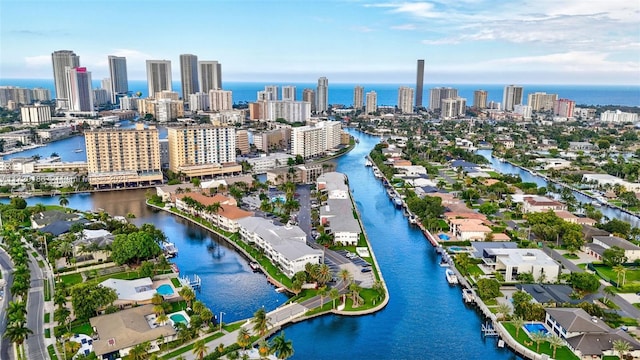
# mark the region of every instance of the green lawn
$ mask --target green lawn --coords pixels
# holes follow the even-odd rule
[[[85,334],[90,336],[93,334],[93,330],[91,325],[89,322],[85,322],[79,325],[71,327],[71,333],[76,334]]]
[[[49,323],[50,321],[50,313],[46,312],[44,315],[44,321],[45,323]]]
[[[178,279],[179,278],[171,278],[172,285],[176,288],[178,288],[182,287],[182,285]]]
[[[575,254],[567,253],[563,254],[562,256],[568,259],[579,259],[579,256]]]
[[[167,354],[162,356],[161,359],[171,359],[178,356],[179,355],[187,352],[192,350],[194,345],[193,343],[191,344],[177,349]],[[203,339],[207,342],[214,340],[223,336],[224,334],[220,332],[217,332]]]
[[[46,338],[50,338],[51,336],[50,331],[51,330],[47,328],[47,329],[44,330],[45,339]]]
[[[66,285],[71,286],[82,282],[82,275],[79,273],[75,273],[73,274],[69,274],[60,276],[60,278]]]
[[[55,352],[54,345],[49,345],[47,348],[48,353],[51,360],[58,360],[57,356]]]
[[[537,344],[531,340],[524,330],[525,329],[521,329],[516,339],[516,332],[515,328],[511,323],[507,322],[503,322],[503,324],[512,337],[518,341],[521,344],[525,346],[531,350],[537,353]],[[579,357],[572,352],[565,346],[557,348],[556,355],[555,359],[560,360],[579,360]],[[544,354],[551,356],[553,355],[553,350],[548,342],[544,342],[540,343],[540,349],[539,353]],[[525,345],[525,341],[528,344],[532,343],[532,345]]]

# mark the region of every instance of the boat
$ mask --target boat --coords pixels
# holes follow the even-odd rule
[[[381,178],[383,177],[382,173],[377,169],[374,169],[374,176],[377,178]]]
[[[365,162],[365,166],[368,167],[374,166],[373,165],[373,163],[369,160],[367,159]]]
[[[282,287],[278,287],[280,288],[276,288],[275,291],[275,292],[280,293],[284,292],[285,290],[286,292],[286,288]]]
[[[260,272],[261,270],[259,264],[256,262],[250,262],[249,265],[253,272]]]
[[[402,208],[403,204],[401,197],[395,196],[393,200],[394,204],[396,208]]]
[[[448,261],[448,258],[443,256],[439,264],[442,267],[448,267],[450,265]]]
[[[410,224],[415,225],[416,225],[418,221],[418,217],[414,214],[412,214],[409,216],[409,220]]]
[[[505,346],[505,342],[501,339],[500,339],[497,344],[498,347],[500,348],[504,348]]]
[[[391,200],[395,197],[395,193],[393,189],[392,188],[388,188],[387,190],[387,194],[390,200]]]
[[[80,148],[78,148],[74,150],[74,153],[79,153],[84,152],[84,150]]]
[[[475,300],[475,296],[472,290],[470,289],[465,289],[467,288],[463,289],[463,298],[465,302],[469,303],[473,303]]]
[[[449,284],[454,285],[459,283],[458,279],[456,275],[450,268],[446,269],[445,274],[447,280]]]
[[[172,258],[178,255],[178,250],[174,243],[168,242],[167,242],[163,244],[162,248],[166,258]]]
[[[600,202],[596,200],[595,200],[591,202],[591,205],[595,207],[600,207],[602,206]]]

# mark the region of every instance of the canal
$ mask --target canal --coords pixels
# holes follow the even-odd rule
[[[492,156],[492,150],[483,149],[476,152],[489,160],[492,167],[498,172],[502,174],[516,174],[520,176],[523,182],[531,182],[536,183],[539,187],[544,186],[548,186],[548,181],[540,176],[532,174],[522,169],[507,162],[500,162],[497,158]],[[604,216],[610,219],[618,219],[630,223],[634,227],[640,227],[640,219],[637,217],[616,209],[605,206],[598,208]],[[593,200],[579,192],[573,191],[573,194],[578,202],[587,204],[592,203]]]
[[[325,316],[290,326],[285,329],[286,337],[293,341],[295,352],[294,359],[497,359],[520,359],[508,350],[496,348],[496,338],[483,338],[480,329],[483,321],[476,311],[463,304],[460,288],[448,285],[436,254],[418,229],[410,226],[400,210],[396,210],[386,195],[382,185],[364,165],[364,158],[380,139],[351,131],[360,141],[353,151],[337,160],[337,170],[346,173],[364,224],[390,292],[390,301],[386,308],[375,314],[361,317]],[[225,323],[250,317],[254,311],[263,306],[269,311],[286,302],[286,296],[275,292],[263,275],[252,273],[245,260],[214,235],[191,224],[162,212],[152,210],[144,205],[144,189],[90,194],[69,195],[69,207],[85,210],[103,209],[114,215],[136,214],[135,224],[153,223],[164,231],[170,240],[178,246],[181,254],[174,260],[184,275],[198,274],[203,279],[203,290],[197,296],[217,314],[224,312]],[[58,204],[58,197],[35,197],[27,199],[29,204]]]

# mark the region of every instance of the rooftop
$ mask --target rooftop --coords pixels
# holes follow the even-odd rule
[[[541,265],[558,266],[558,264],[541,250],[537,249],[485,249],[486,256],[494,256],[499,259],[503,264],[511,266],[517,266],[528,263],[529,264]]]
[[[360,233],[360,226],[357,220],[353,216],[353,211],[352,204],[350,199],[327,199],[327,205],[320,207],[320,216],[329,220],[331,229],[335,232],[351,232]]]
[[[613,235],[607,236],[593,236],[593,241],[598,241],[610,247],[616,246],[621,248],[625,250],[640,250],[640,247],[632,243],[627,240]]]
[[[114,289],[118,296],[118,300],[139,301],[149,301],[156,292],[156,291],[153,287],[153,283],[150,277],[132,280],[127,280],[111,278],[104,281],[99,285],[113,289]]]

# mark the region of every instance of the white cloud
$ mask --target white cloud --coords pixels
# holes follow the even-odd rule
[[[591,51],[568,51],[570,52],[548,54],[536,56],[527,56],[497,59],[486,62],[484,64],[494,68],[499,68],[508,67],[512,69],[553,70],[559,71],[582,72],[604,72],[608,71],[625,72],[636,72],[640,71],[640,64],[636,62],[615,61],[609,59],[610,54]]]
[[[416,30],[417,28],[415,24],[403,24],[401,25],[391,26],[391,29],[394,30],[408,31],[412,30]]]
[[[374,30],[373,28],[366,26],[353,26],[349,28],[351,29],[350,30],[357,32],[366,33],[373,32]]]
[[[35,56],[25,57],[26,66],[29,68],[39,68],[47,65],[51,65],[51,55],[39,55]]]

